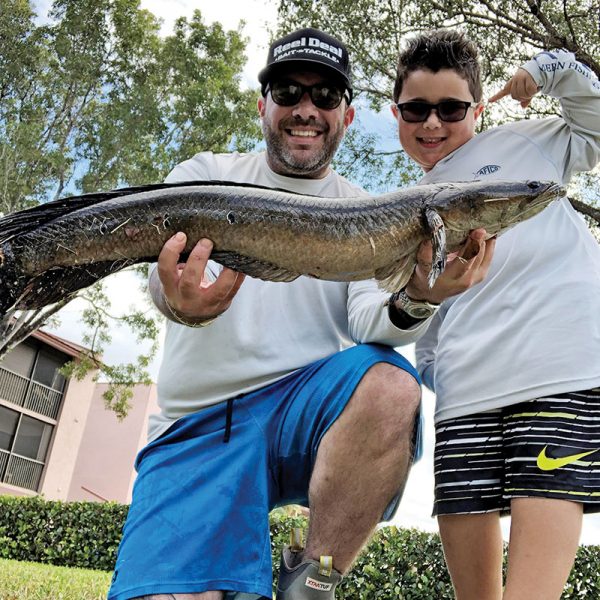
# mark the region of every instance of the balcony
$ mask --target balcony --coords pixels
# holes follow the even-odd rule
[[[39,486],[40,480],[44,467],[44,463],[4,451],[0,449],[0,482],[31,490],[37,491]]]
[[[19,375],[5,368],[0,367],[0,397],[6,401],[54,420],[57,419],[61,404],[63,393]]]

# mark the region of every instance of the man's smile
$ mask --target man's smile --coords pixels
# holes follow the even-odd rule
[[[288,133],[293,136],[306,137],[315,137],[321,133],[313,130],[297,130],[293,129],[295,130],[288,130]]]

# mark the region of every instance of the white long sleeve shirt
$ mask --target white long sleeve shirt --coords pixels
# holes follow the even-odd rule
[[[536,217],[518,225],[498,239],[490,270],[486,279],[466,292],[443,302],[429,329],[416,345],[418,369],[424,381],[436,394],[436,422],[558,393],[600,387],[600,248],[580,215],[564,199],[553,203]],[[478,135],[441,161],[422,179],[421,183],[494,179],[569,181],[574,172],[592,170],[600,159],[600,84],[592,72],[565,52],[544,52],[523,66],[534,78],[543,93],[561,99],[562,118],[530,119],[495,128]]]
[[[150,419],[149,436],[151,440],[157,437],[178,418],[229,398],[267,385],[310,363],[358,343],[375,342],[395,347],[414,342],[427,329],[430,319],[409,330],[398,329],[390,321],[385,303],[389,294],[382,292],[374,281],[345,283],[322,281],[303,276],[290,283],[268,282],[246,277],[230,308],[209,326],[197,329],[167,321],[164,357],[158,376],[158,402],[162,412]],[[325,197],[355,197],[365,195],[363,191],[332,171],[323,179],[303,179],[280,176],[269,169],[264,154],[221,154],[201,153],[176,167],[166,181],[217,180],[249,183]],[[209,272],[215,277],[221,266],[209,261]]]

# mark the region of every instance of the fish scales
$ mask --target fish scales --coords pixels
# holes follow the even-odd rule
[[[414,268],[417,250],[422,240],[433,239],[437,260],[435,276],[442,267],[445,252],[455,250],[473,228],[485,227],[492,236],[540,211],[552,200],[565,192],[554,182],[516,182],[496,181],[424,185],[370,197],[346,198],[320,198],[254,186],[216,182],[191,182],[138,187],[60,200],[0,218],[0,318],[10,309],[36,309],[71,295],[94,282],[129,265],[156,260],[165,242],[179,230],[188,235],[187,254],[203,236],[214,242],[213,258],[227,266],[266,280],[289,281],[301,275],[336,281],[351,281],[376,277],[383,288],[393,292],[406,283]],[[445,237],[439,233],[441,221]]]
[[[154,258],[167,240],[178,231],[186,231],[191,240],[209,236],[214,242],[216,250],[234,248],[237,253],[256,257],[295,272],[301,272],[309,260],[313,260],[314,270],[333,276],[339,268],[349,273],[359,270],[361,275],[368,260],[368,274],[389,262],[389,254],[374,252],[369,239],[373,240],[376,247],[383,245],[398,258],[415,242],[410,228],[386,226],[384,221],[393,217],[396,223],[416,223],[419,206],[403,206],[394,211],[393,205],[383,213],[375,213],[361,200],[346,202],[317,200],[312,197],[289,195],[270,200],[263,199],[260,195],[247,193],[232,197],[218,189],[202,193],[202,208],[198,209],[198,192],[191,191],[165,202],[161,199],[148,211],[147,206],[154,204],[152,194],[142,195],[123,209],[121,200],[107,201],[103,205],[80,210],[23,237],[23,268],[28,273],[40,273],[56,265],[73,266],[95,262],[100,258],[107,260]],[[174,202],[183,208],[174,214]],[[334,254],[330,250],[334,242],[339,251]],[[189,243],[186,251],[190,251],[194,244]]]

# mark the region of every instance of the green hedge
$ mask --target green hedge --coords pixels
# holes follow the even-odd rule
[[[0,495],[0,558],[46,563],[61,566],[77,567],[109,571],[113,569],[122,527],[129,507],[113,503],[73,502],[46,501],[39,497],[19,498]]]
[[[40,498],[19,498],[0,496],[0,558],[4,558],[110,571],[113,567],[122,527],[128,508],[114,503],[64,502],[46,501]],[[452,600],[453,594],[438,535],[417,530],[386,527],[375,534],[371,542],[360,555],[352,571],[341,584],[338,597],[348,600]],[[580,548],[575,565],[562,598],[567,600],[600,598],[600,546],[585,546]],[[275,511],[271,517],[271,525],[274,571],[278,568],[281,546],[289,542],[289,532],[292,527],[306,527],[304,517],[292,517],[281,511]]]

